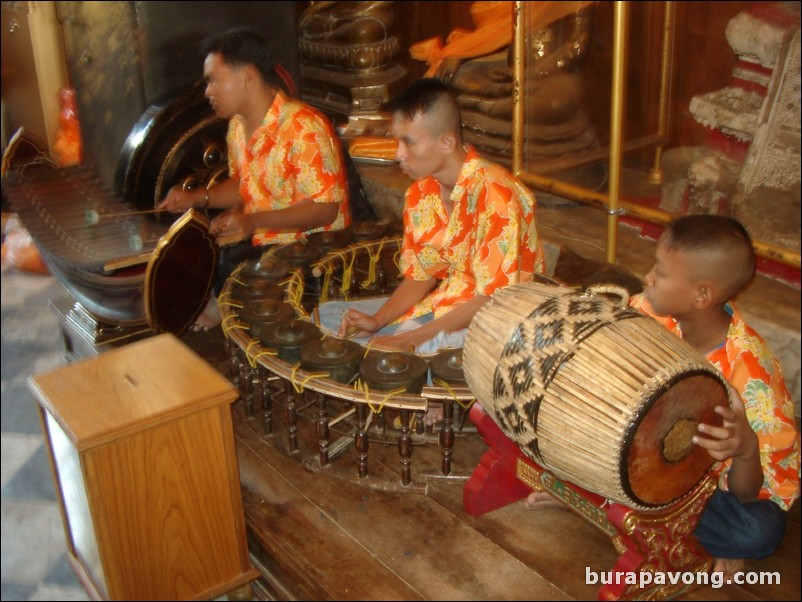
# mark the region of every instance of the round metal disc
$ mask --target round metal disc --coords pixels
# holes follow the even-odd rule
[[[321,371],[328,372],[331,379],[340,382],[350,382],[358,371],[358,367],[364,353],[364,348],[355,342],[331,337],[327,337],[305,344],[300,350],[300,361],[303,368],[310,371]]]
[[[417,355],[401,352],[382,352],[374,351],[360,362],[359,370],[360,376],[371,388],[379,390],[392,390],[400,388],[412,393],[420,393],[428,372],[428,364],[424,359]]]
[[[448,349],[450,350],[441,351],[430,360],[430,364],[433,380],[441,380],[453,385],[465,386],[466,382],[463,370],[463,364],[462,349]]]

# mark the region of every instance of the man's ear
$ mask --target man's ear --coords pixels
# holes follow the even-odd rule
[[[456,146],[457,142],[456,135],[452,132],[447,132],[442,134],[440,138],[440,143],[441,149],[444,155],[448,155],[453,151]]]
[[[260,76],[259,75],[257,69],[252,65],[246,63],[240,67],[240,71],[243,82],[247,89],[251,89]]]

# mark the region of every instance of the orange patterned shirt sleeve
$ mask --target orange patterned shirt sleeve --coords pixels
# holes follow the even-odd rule
[[[401,267],[404,276],[417,280],[434,278],[440,281],[435,290],[400,319],[405,319],[431,312],[438,318],[455,305],[471,299],[477,294],[490,295],[498,288],[523,281],[544,270],[544,258],[542,246],[536,227],[536,203],[533,195],[504,168],[481,158],[472,147],[468,147],[468,153],[459,178],[452,192],[452,212],[448,215],[440,195],[440,184],[432,177],[414,183],[408,190],[405,198],[404,227]]]
[[[780,364],[760,335],[746,324],[741,314],[732,306],[728,304],[732,317],[725,345],[707,354],[707,358],[738,391],[745,405],[748,421],[757,434],[765,482],[759,494],[760,499],[770,499],[787,511],[799,494],[800,472],[800,436],[795,427],[793,402],[785,384]],[[654,314],[644,296],[640,294],[631,299],[631,306],[640,311],[657,319],[678,336],[683,336],[678,322],[672,318],[661,317]],[[727,489],[727,475],[731,460],[717,467],[721,472],[719,484],[722,489]]]
[[[330,123],[313,108],[289,98],[279,90],[262,123],[249,140],[245,139],[244,125],[238,116],[231,120],[227,136],[229,173],[239,181],[239,193],[246,213],[283,209],[309,198],[315,202],[331,202],[339,204],[339,211],[334,221],[325,227],[310,231],[339,230],[350,225],[345,168],[338,139]],[[271,231],[267,229],[258,229],[253,236],[253,245],[285,243],[301,238],[308,233]]]

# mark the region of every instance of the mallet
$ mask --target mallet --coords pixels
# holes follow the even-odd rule
[[[149,209],[147,210],[132,211],[124,212],[104,213],[100,214],[95,210],[87,210],[85,218],[87,225],[93,225],[98,224],[101,218],[116,217],[123,217],[127,216],[157,213],[161,212],[161,210],[155,209]]]

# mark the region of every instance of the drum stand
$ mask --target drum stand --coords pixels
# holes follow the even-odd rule
[[[566,504],[568,508],[604,532],[610,539],[620,555],[611,573],[623,575],[600,587],[598,600],[665,599],[695,588],[679,579],[673,584],[667,574],[708,572],[712,560],[692,534],[705,507],[717,484],[715,479],[709,474],[690,492],[669,506],[655,511],[637,510],[609,500],[573,484],[562,481],[524,455],[516,444],[506,436],[476,402],[470,409],[470,417],[490,449],[484,454],[464,488],[463,496],[464,508],[469,515],[478,516],[525,498],[533,491],[545,491]],[[627,583],[626,575],[638,579],[641,573],[662,573],[667,582],[641,589],[637,583]]]

